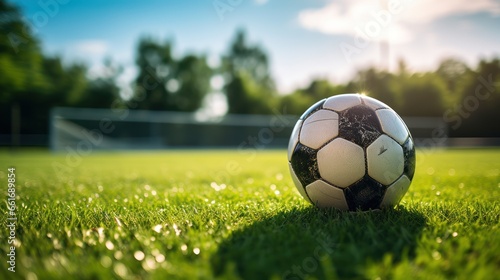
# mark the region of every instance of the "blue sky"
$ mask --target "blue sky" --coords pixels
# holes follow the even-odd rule
[[[27,21],[31,23],[42,42],[44,51],[51,54],[59,54],[67,61],[85,61],[94,73],[98,73],[104,56],[111,57],[126,68],[122,78],[124,84],[132,80],[136,72],[134,64],[136,42],[141,36],[149,35],[162,40],[173,39],[177,54],[192,52],[207,54],[213,62],[226,50],[237,28],[245,27],[251,41],[260,44],[270,56],[272,72],[281,92],[288,92],[297,87],[307,85],[312,78],[324,77],[336,82],[343,82],[352,77],[357,69],[377,64],[394,71],[399,58],[404,58],[413,70],[433,69],[443,57],[458,57],[473,65],[481,58],[487,58],[500,55],[500,0],[444,0],[440,1],[422,0],[390,0],[385,1],[361,0],[191,0],[151,0],[147,1],[129,0],[42,0],[38,1],[20,0],[13,2],[20,6]],[[389,42],[389,54],[382,59],[380,55],[380,41]],[[225,11],[217,10],[214,5],[227,8]]]

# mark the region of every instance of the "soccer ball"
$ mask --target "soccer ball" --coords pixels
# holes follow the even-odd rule
[[[385,104],[373,98],[358,94],[341,94],[319,101],[308,109],[297,122],[293,130],[288,147],[288,155],[289,167],[293,181],[301,195],[308,201],[321,208],[331,207],[349,211],[391,208],[398,204],[410,186],[415,170],[415,150],[413,141],[409,131],[405,124],[395,111]]]

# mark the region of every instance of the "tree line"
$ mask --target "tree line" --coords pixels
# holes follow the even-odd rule
[[[500,62],[499,58],[481,59],[474,68],[455,58],[444,59],[435,70],[424,72],[410,72],[404,61],[400,61],[397,71],[391,72],[371,67],[359,70],[351,81],[341,84],[334,84],[326,79],[314,79],[307,87],[298,89],[288,94],[278,93],[271,74],[268,56],[262,46],[249,42],[244,30],[238,30],[216,68],[209,65],[206,55],[193,53],[177,56],[172,41],[160,41],[147,36],[140,38],[136,51],[136,65],[139,73],[133,82],[132,95],[133,103],[121,102],[129,105],[131,109],[158,110],[193,112],[200,109],[207,94],[212,91],[211,79],[218,75],[224,82],[221,91],[225,94],[228,106],[228,113],[241,114],[271,114],[276,111],[299,115],[318,100],[337,94],[352,92],[361,92],[385,102],[403,116],[439,117],[448,124],[451,136],[500,137],[500,131],[495,123],[500,117]],[[13,123],[20,122],[20,134],[47,134],[50,108],[57,106],[101,108],[111,108],[122,101],[118,79],[124,69],[110,58],[104,61],[104,67],[99,76],[89,75],[88,67],[80,63],[65,63],[61,57],[43,54],[39,41],[23,20],[20,9],[4,0],[0,0],[0,123],[0,134],[9,134],[14,130]]]

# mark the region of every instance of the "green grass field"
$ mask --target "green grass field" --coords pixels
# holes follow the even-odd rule
[[[65,154],[55,155],[40,150],[0,151],[0,185],[6,202],[8,167],[15,167],[18,223],[16,230],[16,273],[8,272],[9,230],[5,225],[0,232],[2,263],[0,279],[110,279],[114,278],[133,279],[406,279],[500,279],[500,149],[470,150],[419,151],[417,155],[417,169],[413,183],[399,207],[393,210],[350,213],[316,209],[299,196],[289,176],[285,151],[265,151],[253,155],[230,151],[190,151],[123,153],[93,153],[67,165]],[[4,223],[7,223],[7,208],[3,202]]]

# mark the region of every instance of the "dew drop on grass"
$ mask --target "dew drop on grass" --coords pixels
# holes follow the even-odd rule
[[[276,194],[274,195],[280,195],[280,191],[278,190],[277,189],[274,193]]]
[[[279,182],[280,181],[283,179],[283,174],[279,173],[277,175],[276,173],[276,178]]]
[[[277,185],[274,184],[270,185],[271,190],[274,190],[272,191],[276,190],[276,186]]]
[[[165,256],[162,254],[160,253],[156,255],[155,258],[156,262],[161,263],[165,261]]]
[[[110,267],[112,263],[112,259],[111,258],[107,256],[103,256],[100,261],[101,265],[106,268],[109,268]]]
[[[440,196],[441,192],[439,191],[437,191],[436,194],[438,196]]]
[[[114,218],[116,223],[118,227],[122,227],[122,224],[118,217],[115,216]]]
[[[139,261],[142,261],[144,259],[145,255],[142,251],[136,251],[134,254],[134,258]]]
[[[156,263],[154,258],[152,257],[147,257],[143,263],[142,262],[142,267],[146,270],[152,270],[156,269]]]
[[[181,231],[176,224],[173,224],[172,226],[175,232],[176,236],[179,236],[181,232]]]
[[[28,272],[26,275],[26,280],[38,280],[38,279],[37,275],[33,272]]]
[[[116,274],[121,277],[124,278],[127,276],[128,271],[127,267],[123,264],[122,263],[118,263],[116,264],[115,264],[113,269]]]
[[[197,255],[200,253],[200,249],[198,248],[194,248],[193,251],[194,254]]]
[[[115,259],[119,260],[122,259],[123,255],[124,254],[120,251],[116,251],[114,254]]]
[[[162,229],[162,225],[158,224],[159,225],[154,226],[153,229],[155,232],[160,233],[161,229]]]
[[[184,251],[186,251],[187,250],[187,246],[188,245],[184,244],[181,246],[181,250]]]
[[[441,258],[441,254],[437,251],[433,251],[432,253],[432,257],[436,260],[440,260]]]
[[[145,185],[144,188],[144,189],[149,191],[151,188],[149,185]]]
[[[105,245],[108,250],[112,250],[114,249],[114,245],[111,241],[107,240],[109,241],[106,241]]]
[[[457,232],[453,232],[452,235],[453,237],[457,237],[458,235],[458,233]]]
[[[77,247],[83,248],[84,244],[81,240],[75,240],[74,242]]]
[[[62,247],[58,239],[56,237],[53,241],[53,243],[54,249],[58,250],[62,249]]]
[[[436,241],[438,244],[442,243],[442,240],[439,236],[438,238],[437,236]]]

